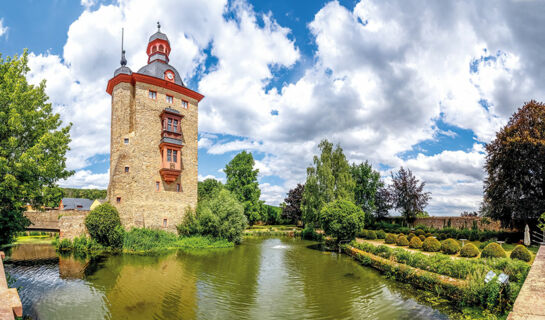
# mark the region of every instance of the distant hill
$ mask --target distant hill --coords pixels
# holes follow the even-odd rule
[[[83,198],[92,200],[99,199],[105,199],[107,195],[107,190],[93,189],[84,189],[66,188],[62,188],[63,196],[65,198]]]

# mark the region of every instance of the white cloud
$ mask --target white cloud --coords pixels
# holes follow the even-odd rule
[[[214,179],[219,181],[223,183],[225,183],[225,178],[223,177],[219,177],[212,175],[205,175],[207,176],[198,175],[198,181],[203,181],[207,179]]]
[[[457,132],[438,129],[436,122],[440,120],[451,126],[472,130],[479,142],[488,142],[515,109],[528,99],[545,100],[545,89],[538,85],[545,80],[543,47],[545,20],[535,13],[543,11],[543,3],[500,1],[493,5],[470,1],[442,2],[392,0],[358,2],[352,11],[333,1],[322,7],[308,26],[313,39],[295,39],[299,42],[314,41],[316,48],[312,62],[294,82],[269,89],[276,71],[291,69],[302,58],[289,29],[279,25],[271,14],[257,14],[246,1],[162,1],[160,6],[143,0],[122,0],[117,4],[97,6],[93,1],[82,0],[88,9],[70,26],[62,57],[45,53],[30,55],[31,80],[48,79],[47,91],[64,121],[73,123],[71,150],[68,163],[71,169],[85,168],[92,156],[109,152],[109,97],[103,90],[119,63],[120,28],[125,26],[125,46],[130,67],[135,71],[146,63],[145,46],[157,20],[161,22],[173,46],[171,62],[186,79],[198,74],[198,90],[206,96],[199,106],[199,130],[210,134],[201,135],[199,150],[212,154],[243,150],[257,151],[266,154],[258,163],[261,177],[273,175],[284,179],[283,185],[262,184],[263,197],[270,203],[283,198],[288,189],[305,180],[305,171],[322,138],[341,144],[350,161],[370,160],[373,165],[381,164],[395,168],[405,164],[426,181],[433,194],[429,212],[455,214],[478,204],[482,195],[483,161],[482,146],[478,143],[473,150],[444,151],[432,156],[417,155],[414,159],[404,161],[399,155],[413,150],[418,143],[445,135],[454,139]],[[208,50],[218,62],[212,66],[205,64]],[[225,134],[234,135],[236,139],[225,139]],[[278,115],[270,115],[273,109],[278,111]]]
[[[5,34],[7,39],[7,33],[9,28],[8,27],[4,25],[4,19],[2,18],[0,18],[0,37],[4,36]]]
[[[59,182],[60,187],[75,188],[104,189],[108,188],[109,176],[109,171],[105,173],[94,173],[89,170],[79,170],[72,176],[65,180]]]

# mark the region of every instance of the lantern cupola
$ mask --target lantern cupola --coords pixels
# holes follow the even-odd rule
[[[171,50],[170,45],[168,38],[165,34],[160,31],[160,24],[161,23],[157,22],[158,31],[152,35],[149,39],[148,46],[147,45],[148,64],[153,61],[158,60],[168,64],[169,61],[169,55]]]

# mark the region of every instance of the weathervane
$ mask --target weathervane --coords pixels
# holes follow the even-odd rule
[[[121,50],[121,60],[120,62],[121,66],[126,66],[127,62],[126,58],[125,57],[125,51],[123,47],[124,37],[124,28],[122,28],[122,33]]]

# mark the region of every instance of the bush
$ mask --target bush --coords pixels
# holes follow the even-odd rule
[[[367,239],[372,240],[376,240],[377,238],[377,234],[372,230],[368,230],[367,233]]]
[[[385,239],[386,235],[385,231],[381,230],[377,230],[379,231],[376,231],[377,239]]]
[[[431,237],[427,237],[423,243],[422,245],[422,249],[427,252],[439,252],[441,248],[441,243],[435,238]]]
[[[406,236],[402,235],[401,235],[397,238],[396,243],[396,245],[399,246],[408,246],[409,244],[409,242]]]
[[[419,237],[415,236],[410,240],[409,247],[414,249],[418,249],[422,248],[422,242]]]
[[[504,258],[506,257],[506,253],[502,247],[497,243],[489,243],[483,250],[481,254],[482,259],[483,258],[489,258],[487,257],[494,258]]]
[[[460,244],[454,239],[450,238],[445,240],[444,240],[441,245],[441,251],[446,254],[455,254],[459,252],[461,248],[460,249]]]
[[[424,236],[425,234],[425,232],[421,229],[417,229],[415,232],[416,235],[420,237],[420,236]]]
[[[479,249],[473,244],[472,243],[468,243],[464,245],[460,252],[460,256],[472,258],[473,257],[477,257],[480,253]]]
[[[124,229],[122,228],[121,223],[117,209],[108,203],[105,203],[92,210],[85,220],[85,225],[92,238],[105,247],[120,248],[123,246]]]
[[[395,234],[388,233],[385,238],[385,243],[388,244],[392,244],[396,243],[397,238]]]
[[[232,193],[225,189],[221,189],[216,196],[207,200],[200,202],[195,213],[190,210],[186,210],[186,213],[182,222],[177,228],[180,235],[187,236],[201,235],[208,236],[219,239],[225,239],[231,242],[238,243],[242,242],[242,235],[247,225],[247,220],[244,214],[244,208],[233,195]]]
[[[325,233],[336,238],[338,242],[342,240],[352,240],[356,237],[356,233],[364,227],[365,214],[360,208],[350,201],[344,200],[336,200],[336,201],[329,203],[322,208],[320,214],[320,222]]]
[[[407,237],[409,241],[414,237],[417,236],[413,233],[409,233],[409,235]]]
[[[301,234],[301,238],[307,240],[318,241],[322,241],[322,235],[317,233],[313,227],[309,225],[306,225],[304,229],[302,230]]]
[[[532,258],[531,254],[527,248],[523,245],[517,245],[513,251],[511,253],[510,258],[512,259],[516,259],[528,262],[530,262]]]
[[[160,230],[155,230],[144,228],[134,228],[124,234],[124,243],[123,248],[132,251],[141,251],[156,250],[165,249],[173,247],[178,238],[175,234],[166,231]]]
[[[422,242],[426,239],[425,235],[420,235],[418,236],[419,238]]]
[[[434,236],[432,234],[428,232],[428,233],[425,234],[425,236],[426,238]]]

